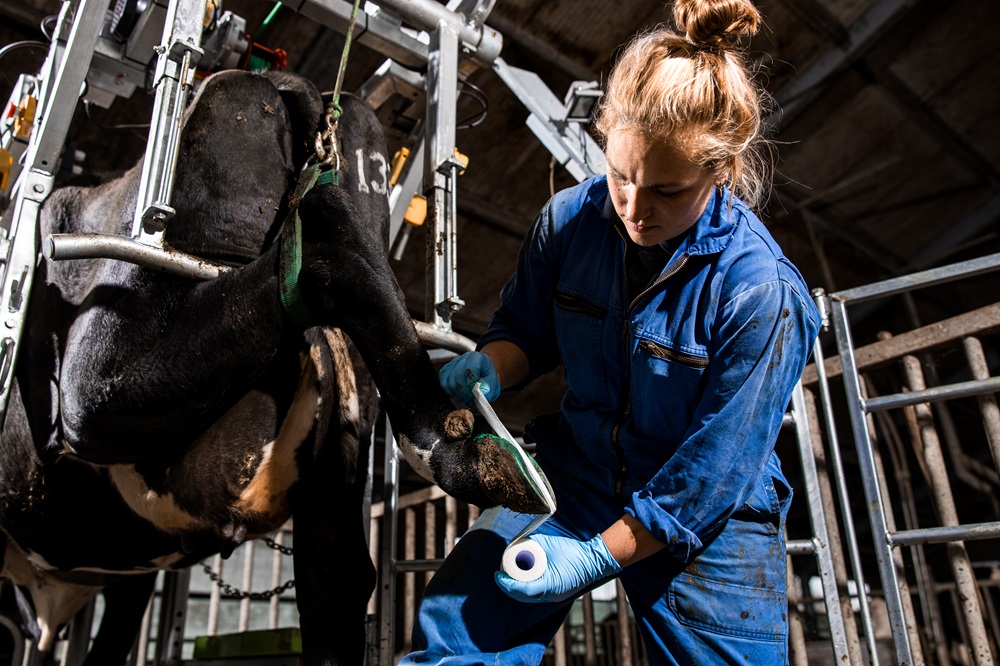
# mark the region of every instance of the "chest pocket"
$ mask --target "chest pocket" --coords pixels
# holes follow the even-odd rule
[[[700,394],[702,378],[709,363],[708,357],[684,352],[646,338],[641,338],[634,353],[632,368],[634,392],[635,397],[632,402],[634,418],[640,431],[648,435],[679,441],[690,424],[697,398]]]
[[[579,297],[557,290],[554,299],[555,311],[554,321],[567,385],[577,399],[586,404],[599,404],[604,407],[609,402],[609,396],[603,357],[602,333],[607,315],[606,309]]]

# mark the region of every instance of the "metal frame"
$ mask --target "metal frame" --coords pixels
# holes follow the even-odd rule
[[[911,645],[911,616],[906,579],[901,574],[901,556],[897,547],[934,543],[947,543],[962,603],[962,616],[969,634],[975,664],[991,664],[988,640],[975,584],[964,548],[964,541],[1000,538],[1000,521],[972,524],[958,524],[946,475],[932,480],[944,523],[941,527],[904,530],[895,530],[891,507],[887,502],[879,475],[877,456],[867,419],[869,413],[879,410],[960,396],[992,394],[998,387],[997,380],[985,378],[959,384],[869,399],[862,388],[847,309],[851,305],[986,273],[1000,269],[1000,253],[959,263],[832,294],[828,300],[841,363],[852,428],[859,459],[861,478],[873,534],[879,569],[898,664],[913,664],[915,659],[923,659],[918,645]],[[925,449],[934,454],[932,447],[925,441]],[[943,458],[939,466],[943,472]]]
[[[813,536],[809,540],[788,542],[785,549],[788,554],[810,553],[815,555],[820,574],[835,660],[839,664],[851,664],[851,656],[848,644],[848,636],[841,604],[830,545],[831,541],[826,513],[833,506],[828,506],[820,491],[819,474],[815,458],[813,436],[807,415],[806,398],[801,381],[796,384],[791,400],[791,410],[787,416],[795,430]]]

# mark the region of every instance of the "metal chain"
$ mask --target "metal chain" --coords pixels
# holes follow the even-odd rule
[[[326,109],[325,118],[325,129],[316,136],[314,148],[319,164],[329,166],[335,163],[335,168],[339,173],[340,167],[340,153],[336,139],[336,128],[342,113],[339,101],[351,43],[352,36],[360,3],[360,0],[355,0],[345,38],[345,42],[332,98]]]
[[[293,588],[296,584],[293,578],[272,589],[262,592],[249,592],[238,589],[229,584],[208,565],[204,561],[200,562],[205,573],[222,591],[227,596],[240,599],[261,600],[268,600],[275,596]],[[262,539],[266,545],[284,555],[293,555],[293,549],[279,544],[269,537]]]
[[[264,537],[262,540],[267,546],[274,550],[278,551],[284,555],[288,555],[289,556],[293,554],[293,548],[279,544],[269,537]]]

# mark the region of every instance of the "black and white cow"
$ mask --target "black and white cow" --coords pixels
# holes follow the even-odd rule
[[[25,337],[0,444],[0,524],[5,542],[2,576],[13,582],[37,619],[38,645],[49,648],[57,628],[103,588],[108,612],[86,664],[123,664],[158,569],[186,567],[214,552],[228,553],[243,541],[273,531],[294,515],[295,575],[306,664],[361,664],[366,604],[375,583],[361,520],[369,437],[377,409],[374,385],[408,459],[416,470],[458,498],[483,506],[501,503],[523,511],[543,511],[507,453],[488,438],[473,440],[471,413],[455,409],[440,388],[386,259],[388,217],[385,146],[377,120],[362,102],[349,96],[342,100],[340,185],[317,185],[299,203],[303,239],[300,290],[316,327],[293,325],[279,298],[280,233],[297,177],[320,121],[322,101],[312,84],[292,75],[225,72],[206,79],[186,115],[172,205],[177,209],[163,236],[168,246],[233,268],[212,281],[197,281],[106,258],[38,263]],[[73,232],[130,233],[141,172],[137,166],[119,178],[91,188],[66,187],[45,202],[40,234]]]

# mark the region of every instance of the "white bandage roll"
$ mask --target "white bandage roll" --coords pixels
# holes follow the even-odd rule
[[[510,544],[504,551],[501,567],[504,573],[516,580],[524,582],[532,581],[540,578],[547,568],[547,559],[544,551],[539,544],[529,539],[521,539]]]

